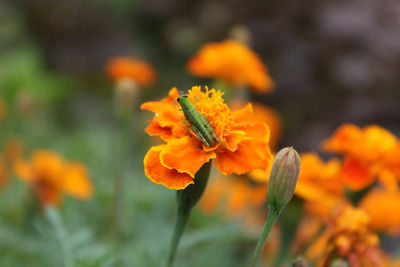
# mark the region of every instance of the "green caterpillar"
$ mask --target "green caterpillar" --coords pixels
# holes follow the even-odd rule
[[[177,100],[181,107],[186,119],[184,122],[189,130],[189,126],[187,122],[189,122],[190,126],[193,131],[202,142],[208,147],[214,146],[216,143],[220,142],[213,129],[211,126],[211,124],[205,116],[197,110],[193,104],[192,104],[185,93],[181,93]]]

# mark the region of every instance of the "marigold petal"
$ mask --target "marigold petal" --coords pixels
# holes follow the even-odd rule
[[[84,165],[79,163],[72,163],[66,165],[64,171],[63,185],[62,186],[64,192],[68,193],[76,198],[87,199],[91,197],[93,193],[92,185],[88,177],[87,171]]]
[[[374,176],[369,172],[368,168],[359,161],[355,159],[351,158],[347,158],[343,163],[341,171],[341,174],[345,182],[351,190],[357,191],[362,189],[370,185],[374,180]]]
[[[335,131],[332,137],[327,140],[323,142],[322,146],[324,150],[331,152],[342,153],[347,153],[352,152],[353,149],[358,147],[357,145],[361,137],[362,132],[360,128],[352,124],[344,124]]]
[[[270,130],[267,124],[263,123],[253,123],[255,124],[250,124],[245,128],[242,129],[246,132],[246,136],[251,138],[251,139],[256,141],[259,142],[265,143],[267,146],[270,138]]]
[[[145,132],[151,136],[172,136],[172,127],[161,127],[159,123],[157,121],[153,120],[154,121],[151,121],[149,125],[145,130]]]
[[[383,169],[379,171],[378,176],[380,181],[386,188],[388,190],[392,192],[394,192],[398,191],[398,180],[395,174],[388,169]]]
[[[245,140],[246,133],[243,131],[237,130],[235,131],[231,131],[229,136],[227,136],[224,138],[225,142],[225,145],[228,150],[233,152],[237,150],[239,144],[244,138]]]
[[[164,117],[168,124],[172,122],[176,122],[180,120],[179,119],[178,113],[175,108],[171,105],[167,103],[157,102],[146,102],[141,105],[141,109],[146,110],[152,111],[152,112],[156,113],[156,117]],[[166,125],[161,125],[164,126]]]
[[[147,177],[154,183],[163,185],[170,189],[174,189],[179,190],[186,188],[189,184],[193,184],[193,178],[189,175],[185,173],[180,173],[173,169],[169,169],[163,166],[160,161],[160,152],[164,149],[166,145],[159,145],[151,148],[147,153],[144,159],[144,170]]]
[[[216,154],[213,152],[207,152],[202,149],[202,143],[193,137],[186,136],[179,139],[170,139],[167,144],[161,152],[160,157],[161,164],[165,167],[170,169],[174,169],[181,173],[188,173],[193,179],[196,173],[203,165],[211,159],[216,157]]]
[[[252,115],[253,111],[253,107],[251,103],[249,103],[242,108],[238,110],[233,112],[233,117],[235,122],[245,122],[249,121]]]
[[[226,175],[234,173],[237,174],[242,174],[251,171],[255,169],[259,169],[266,170],[272,159],[272,155],[268,147],[265,143],[261,142],[261,143],[254,140],[245,140],[240,143],[237,150],[234,152],[227,150],[221,153],[217,153],[217,157],[215,161],[217,167],[220,172]]]
[[[18,178],[19,178],[24,181],[29,183],[30,182],[34,179],[33,176],[33,171],[31,165],[23,160],[16,160],[16,161],[14,164],[14,170]]]
[[[270,137],[269,144],[271,148],[275,148],[278,141],[282,134],[283,126],[282,118],[277,111],[265,105],[255,102],[251,102],[252,108],[252,114],[246,106],[249,106],[244,102],[235,100],[230,102],[230,106],[233,110],[237,110],[247,108],[247,109],[243,110],[238,114],[234,113],[237,118],[236,121],[245,121],[249,119],[254,122],[261,122],[265,123],[269,126],[270,130]]]
[[[366,194],[363,198],[360,203],[360,207],[367,212],[371,219],[369,226],[372,230],[377,231],[384,231],[393,234],[400,234],[400,193],[398,192],[389,191],[382,189],[373,189]]]
[[[176,100],[180,95],[180,94],[177,88],[175,87],[174,87],[169,91],[168,95],[171,100]]]
[[[155,80],[157,76],[155,69],[149,64],[143,61],[134,58],[124,57],[114,57],[116,58],[111,58],[107,64],[106,69],[109,76],[115,81],[128,78],[132,79],[141,85],[148,85],[152,84]]]

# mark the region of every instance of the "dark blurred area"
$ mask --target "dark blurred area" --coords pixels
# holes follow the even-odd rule
[[[245,25],[252,34],[252,48],[260,54],[276,83],[276,90],[271,94],[252,97],[277,109],[283,116],[285,128],[281,145],[293,145],[302,152],[318,148],[321,140],[331,135],[333,129],[345,122],[351,122],[359,125],[378,124],[400,136],[400,0],[355,0],[253,1],[200,1],[166,0],[135,1],[121,0],[114,1],[98,0],[87,1],[35,0],[11,0],[0,3],[3,16],[17,16],[27,35],[23,41],[18,38],[0,40],[0,48],[4,52],[26,41],[37,45],[45,57],[45,67],[53,72],[82,80],[86,85],[79,89],[88,94],[106,90],[105,63],[110,57],[120,55],[134,56],[148,61],[155,66],[159,74],[158,84],[152,89],[143,93],[144,98],[154,97],[154,92],[160,96],[173,86],[187,88],[195,84],[207,84],[205,80],[193,79],[185,70],[185,63],[203,43],[226,39],[235,25]],[[3,23],[1,27],[5,31],[14,24]]]

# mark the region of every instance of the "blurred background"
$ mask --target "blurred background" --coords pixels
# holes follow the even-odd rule
[[[56,0],[1,0],[0,5],[0,95],[7,107],[5,119],[7,129],[0,122],[0,140],[3,144],[8,137],[16,135],[21,139],[27,151],[34,148],[50,148],[62,153],[67,158],[81,161],[88,166],[95,190],[94,200],[85,202],[67,198],[63,207],[66,224],[70,230],[79,266],[105,266],[113,262],[116,251],[121,254],[127,266],[158,266],[160,258],[164,258],[174,222],[175,201],[173,192],[150,183],[144,176],[142,160],[151,143],[143,131],[152,115],[138,109],[132,136],[133,148],[130,159],[124,206],[124,222],[126,247],[115,250],[109,241],[111,182],[112,171],[107,166],[114,165],[113,150],[116,137],[112,83],[105,73],[106,62],[113,56],[133,56],[151,63],[158,72],[158,80],[154,85],[141,91],[141,102],[162,99],[173,86],[186,90],[195,85],[207,85],[209,80],[194,78],[185,71],[185,63],[204,43],[225,40],[240,26],[250,33],[250,47],[260,55],[276,85],[274,92],[263,95],[252,94],[251,98],[271,106],[282,115],[284,129],[278,148],[294,145],[299,152],[314,150],[319,151],[320,142],[342,123],[351,122],[359,125],[378,124],[400,136],[400,2],[396,0],[351,0],[255,1],[227,0],[213,1],[151,0],[147,1],[117,0],[66,1]],[[12,181],[13,186],[1,192],[0,210],[0,266],[60,266],[44,221],[39,217],[24,217],[33,231],[17,231],[14,226],[21,223],[21,200],[24,195],[24,185],[19,181]],[[194,212],[191,228],[200,230],[191,232],[183,242],[176,266],[243,266],[246,258],[224,258],[219,255],[239,255],[252,251],[226,244],[250,241],[237,233],[237,223],[223,224],[218,216],[205,216],[198,212]],[[183,263],[184,254],[191,255],[190,262]],[[188,253],[194,249],[202,253]]]
[[[361,125],[377,123],[395,132],[399,131],[400,112],[398,102],[400,98],[399,86],[400,30],[400,4],[397,0],[305,1],[282,1],[278,3],[258,1],[191,1],[167,0],[133,1],[124,0],[112,1],[99,0],[79,1],[36,0],[30,1],[1,1],[1,74],[3,95],[30,85],[34,91],[44,90],[33,84],[24,84],[27,75],[35,76],[38,81],[47,84],[49,93],[64,104],[58,115],[72,116],[84,108],[92,112],[97,103],[111,94],[104,72],[105,62],[112,56],[135,56],[154,64],[159,74],[159,81],[152,89],[143,93],[145,98],[150,95],[162,95],[173,86],[180,88],[189,88],[194,84],[204,84],[206,81],[193,81],[184,68],[186,62],[203,43],[227,39],[235,26],[245,25],[251,34],[251,46],[263,59],[276,83],[276,92],[256,98],[277,109],[284,118],[285,128],[282,145],[296,144],[299,150],[315,149],[320,141],[342,122],[353,122]],[[58,85],[46,83],[31,71],[39,72],[48,79],[57,79]],[[6,85],[12,82],[12,74],[18,76],[19,84]],[[87,99],[94,106],[88,109]]]

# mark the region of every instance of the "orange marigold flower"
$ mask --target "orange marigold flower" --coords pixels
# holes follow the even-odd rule
[[[351,190],[360,190],[371,184],[378,178],[385,186],[391,190],[397,190],[397,180],[400,176],[400,142],[395,136],[385,129],[376,125],[368,126],[362,129],[352,124],[345,124],[337,129],[331,138],[330,138],[323,143],[323,148],[328,151],[340,154],[344,156],[344,160],[341,172],[341,175]]]
[[[194,76],[220,79],[228,83],[239,86],[249,86],[256,92],[263,93],[271,91],[274,87],[274,83],[268,73],[267,68],[260,59],[258,55],[245,45],[239,42],[232,40],[226,40],[221,42],[209,43],[205,45],[199,50],[198,54],[194,56],[188,61],[187,66],[188,71]]]
[[[143,61],[134,58],[124,57],[114,57],[116,58],[111,58],[108,62],[106,67],[108,75],[116,82],[116,81],[124,79],[132,79],[137,83],[142,86],[147,86],[152,84],[156,79],[156,72],[154,68],[149,64]]]
[[[152,147],[145,156],[144,163],[146,176],[152,181],[172,189],[182,189],[193,183],[194,176],[203,164],[214,158],[217,168],[225,175],[234,173],[241,174],[257,169],[266,169],[272,157],[268,144],[269,138],[269,127],[264,123],[254,122],[249,119],[252,112],[251,104],[238,111],[232,112],[224,102],[221,92],[214,89],[209,90],[206,86],[206,91],[202,92],[200,86],[194,86],[187,94],[189,100],[194,104],[195,108],[209,120],[220,142],[212,147],[206,147],[196,135],[189,132],[184,122],[185,118],[176,100],[180,95],[176,88],[171,89],[168,97],[158,102],[147,102],[141,105],[142,109],[153,111],[156,114],[150,124],[145,131],[152,136],[160,136],[167,144]]]
[[[384,257],[383,253],[379,248],[379,239],[377,235],[369,230],[368,231],[368,226],[370,219],[367,213],[363,210],[354,208],[349,205],[346,205],[337,210],[333,215],[325,231],[315,243],[319,249],[311,245],[310,252],[314,253],[318,251],[322,253],[321,263],[320,266],[330,266],[331,261],[335,259],[334,256],[341,258],[346,259],[351,267],[378,267],[384,265]]]
[[[238,219],[242,224],[243,228],[247,230],[257,228],[261,230],[266,218],[266,212],[265,205],[268,189],[266,180],[262,183],[257,183],[245,175],[236,176],[219,176],[209,180],[207,185],[206,192],[202,197],[199,203],[200,208],[206,213],[220,212],[227,220]],[[279,227],[275,226],[272,230],[264,247],[264,250],[270,253],[264,253],[262,257],[262,262],[268,266],[272,265],[273,261],[276,257],[281,246],[281,239]],[[250,234],[254,234],[259,231],[251,231]]]
[[[46,150],[37,150],[33,152],[31,162],[27,162],[23,160],[17,160],[15,164],[15,172],[20,179],[31,185],[43,205],[58,205],[61,200],[61,194],[65,193],[80,199],[89,199],[92,195],[92,185],[88,177],[87,171],[84,165],[76,162],[72,163],[67,162],[59,155],[54,152]]]
[[[248,177],[240,176],[221,176],[214,179],[212,179],[207,186],[206,192],[200,201],[200,206],[204,212],[209,213],[215,212],[218,207],[222,207],[222,213],[229,218],[240,218],[250,225],[262,225],[265,220],[265,209],[263,204],[266,202],[267,190],[267,183],[256,183],[251,181]]]
[[[369,226],[372,230],[377,231],[383,231],[387,232],[391,234],[400,234],[400,192],[394,192],[383,189],[378,188],[369,192],[362,200],[359,207],[367,212],[371,219]]]

